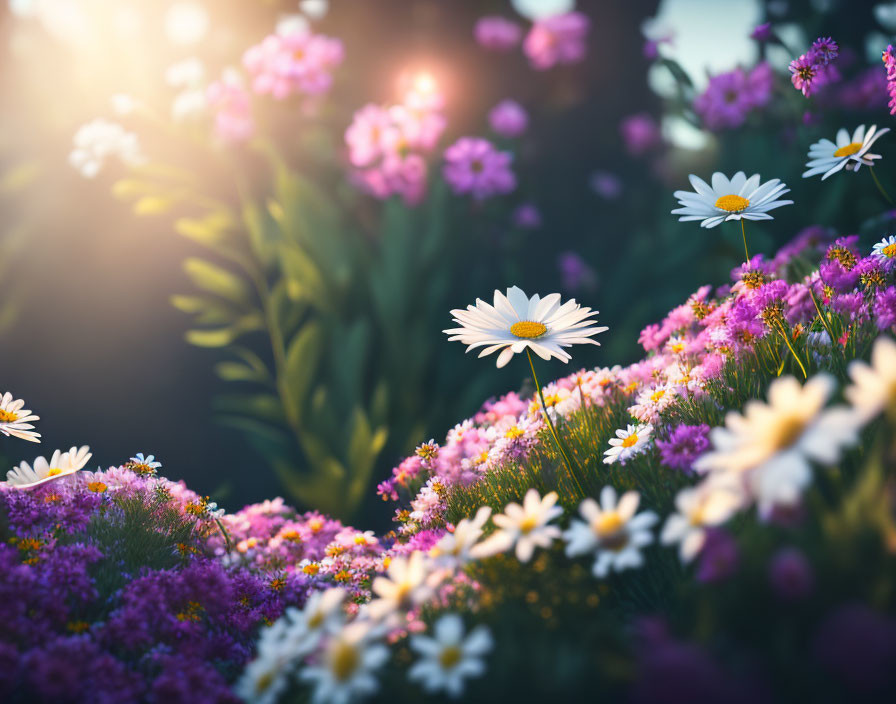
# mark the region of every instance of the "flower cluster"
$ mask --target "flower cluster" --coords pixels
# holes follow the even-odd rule
[[[888,45],[887,49],[883,51],[882,57],[886,70],[887,90],[889,94],[890,98],[888,105],[891,115],[896,114],[896,57],[892,45]]]
[[[694,100],[694,108],[707,128],[715,131],[740,127],[751,112],[765,107],[770,102],[773,85],[773,72],[768,62],[761,62],[748,72],[740,67],[732,71],[712,76],[705,91]]]
[[[821,87],[838,79],[839,75],[832,63],[839,53],[839,48],[836,42],[829,38],[818,38],[806,53],[793,60],[788,66],[791,73],[791,82],[796,89],[801,91],[805,97],[809,97]]]

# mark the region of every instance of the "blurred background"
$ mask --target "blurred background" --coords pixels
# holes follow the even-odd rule
[[[887,103],[880,73],[880,51],[893,29],[870,1],[614,0],[545,3],[472,0],[339,0],[305,3],[252,0],[11,0],[0,6],[0,214],[0,383],[41,416],[42,451],[89,443],[100,466],[119,464],[137,452],[154,453],[164,464],[163,472],[232,509],[285,492],[291,501],[338,491],[339,481],[293,492],[274,458],[300,473],[316,453],[303,429],[298,451],[260,448],[261,429],[220,423],[218,399],[228,382],[215,365],[232,358],[226,345],[196,345],[184,340],[196,321],[170,304],[172,295],[190,293],[196,281],[182,265],[202,248],[174,230],[178,218],[197,217],[195,198],[176,199],[135,216],[123,165],[110,163],[91,179],[68,163],[78,127],[100,116],[119,121],[139,136],[142,151],[185,173],[218,201],[237,202],[247,189],[270,207],[269,171],[245,145],[195,146],[201,125],[174,140],[166,71],[175,63],[198,56],[212,80],[283,22],[302,23],[343,43],[344,56],[323,105],[253,98],[257,130],[286,162],[319,188],[372,251],[387,239],[390,208],[424,213],[444,229],[446,280],[402,352],[427,364],[406,379],[373,361],[391,353],[375,347],[389,321],[372,322],[357,370],[324,369],[340,348],[352,347],[322,313],[321,376],[353,377],[361,406],[372,428],[388,428],[388,437],[368,440],[362,498],[336,508],[361,525],[385,525],[389,519],[373,489],[413,447],[473,414],[486,397],[522,387],[529,370],[521,363],[499,370],[443,340],[451,310],[514,284],[530,293],[559,291],[601,311],[603,347],[577,351],[573,364],[584,367],[624,364],[639,358],[638,332],[704,283],[725,284],[722,273],[740,261],[740,232],[724,227],[707,232],[669,216],[687,174],[740,169],[787,181],[799,199],[799,174],[808,136],[824,129],[823,120],[789,84],[785,66],[817,36],[837,33],[844,70],[857,79],[821,100],[846,102],[859,118]],[[384,203],[351,187],[342,135],[366,103],[388,104],[398,100],[409,75],[433,79],[443,99],[446,128],[439,150],[463,135],[485,135],[513,153],[517,186],[512,194],[483,202],[428,191],[421,204]],[[575,10],[590,20],[582,60],[537,71],[521,50],[490,52],[473,35],[479,18],[499,15],[527,32],[536,13]],[[716,73],[754,66],[762,57],[780,74],[778,108],[750,117],[735,140],[724,141],[692,112],[690,102]],[[524,135],[510,141],[489,133],[488,112],[503,99],[514,99],[529,113]],[[844,181],[830,184],[831,198],[817,205],[818,221],[845,221],[875,192],[844,193]],[[771,252],[796,234],[797,214],[782,210],[773,225],[751,227],[753,250]],[[329,424],[350,424],[351,414],[310,394],[304,417],[325,418],[321,403],[335,410]],[[349,468],[357,454],[339,455],[358,435],[334,435],[327,451]],[[34,458],[19,445],[3,444],[4,466]],[[754,27],[773,19],[779,42],[751,40]],[[542,367],[545,380],[566,372],[557,363]],[[433,185],[439,172],[438,154],[429,160]],[[395,228],[417,233],[419,223],[411,219]],[[267,364],[265,344],[248,343]],[[794,152],[782,165],[775,162],[782,149]],[[860,78],[881,92],[861,93]],[[350,300],[364,302],[363,286]],[[414,288],[395,295],[414,299]]]

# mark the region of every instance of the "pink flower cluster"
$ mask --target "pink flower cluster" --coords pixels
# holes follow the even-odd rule
[[[516,178],[511,168],[512,156],[510,152],[498,151],[492,143],[485,139],[476,137],[463,137],[445,150],[444,157],[445,163],[443,171],[444,178],[456,194],[470,194],[476,201],[511,192],[516,188]]]
[[[522,38],[522,28],[517,23],[499,16],[486,16],[479,19],[474,26],[474,36],[478,44],[484,48],[496,51],[506,51],[518,45]]]
[[[839,48],[836,42],[829,37],[817,39],[806,53],[790,62],[791,81],[794,87],[802,92],[805,97],[809,97],[821,87],[839,79],[839,74],[831,62],[838,57]]]
[[[386,107],[370,103],[357,111],[345,134],[349,161],[352,167],[351,180],[362,189],[380,200],[399,194],[409,206],[419,203],[425,194],[427,178],[426,156],[434,149],[446,126],[446,121],[442,111],[444,99],[431,80],[418,80],[406,93],[402,103]]]
[[[531,64],[536,70],[546,70],[557,65],[578,63],[584,59],[587,51],[586,43],[591,21],[586,15],[578,12],[570,12],[563,14],[550,16],[535,22],[524,40],[523,49]]]
[[[896,56],[894,56],[894,50],[892,45],[888,45],[887,49],[883,52],[882,57],[886,70],[887,88],[890,98],[888,105],[891,115],[896,114]]]
[[[214,116],[215,132],[220,139],[226,142],[242,142],[252,137],[255,128],[250,97],[239,75],[233,72],[225,72],[219,80],[212,83],[207,88],[206,97],[207,103]]]
[[[750,71],[738,68],[732,71],[711,77],[706,90],[694,100],[694,108],[706,127],[713,131],[735,128],[741,126],[752,111],[765,107],[770,100],[773,86],[773,72],[768,62],[761,62]]]
[[[259,94],[269,94],[280,101],[294,94],[314,96],[327,92],[332,84],[332,71],[340,65],[343,59],[343,45],[339,40],[311,33],[305,30],[269,35],[259,44],[248,49],[243,56],[243,65],[252,78],[252,90]]]

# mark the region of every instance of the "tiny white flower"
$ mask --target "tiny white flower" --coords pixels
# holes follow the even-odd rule
[[[138,108],[138,102],[130,95],[122,93],[118,93],[111,96],[110,101],[113,111],[116,115],[123,116],[127,116],[133,113]]]
[[[775,208],[794,203],[789,200],[777,200],[790,191],[778,178],[761,184],[759,174],[747,178],[744,172],[738,172],[730,179],[720,172],[715,172],[712,177],[710,185],[695,175],[690,175],[689,179],[696,192],[676,191],[674,195],[682,207],[670,212],[680,215],[679,221],[701,221],[701,227],[711,228],[729,220],[767,220],[774,219],[767,213]]]
[[[430,693],[444,691],[454,697],[459,697],[463,692],[465,678],[481,676],[485,671],[483,658],[493,647],[492,637],[485,626],[477,626],[465,637],[463,622],[459,614],[445,614],[434,624],[433,637],[415,635],[410,638],[411,649],[420,654],[421,658],[408,671],[409,679],[421,682],[425,690]]]
[[[532,488],[525,495],[522,506],[514,502],[507,505],[503,514],[494,515],[492,521],[500,529],[474,547],[470,553],[475,557],[485,557],[507,551],[514,546],[517,559],[521,562],[529,562],[536,547],[549,548],[553,540],[558,539],[561,535],[560,529],[550,523],[562,513],[562,508],[555,505],[558,499],[557,492],[550,492],[542,499],[536,489]]]
[[[80,127],[74,137],[74,147],[69,157],[69,162],[87,178],[94,178],[101,170],[107,157],[115,156],[128,166],[136,166],[142,164],[145,160],[140,148],[136,135],[125,130],[121,125],[101,119],[97,119]]]
[[[203,81],[205,77],[205,69],[203,63],[197,57],[192,57],[176,63],[169,66],[165,73],[166,82],[173,88],[194,88],[200,85]]]
[[[828,139],[823,139],[810,146],[807,169],[803,174],[803,179],[823,173],[822,180],[845,168],[849,171],[858,171],[862,165],[873,166],[874,160],[882,158],[877,154],[872,154],[868,151],[876,140],[890,130],[886,128],[878,130],[875,124],[866,131],[864,125],[860,125],[851,136],[846,129],[841,128],[837,134],[835,143]]]
[[[372,582],[372,591],[376,598],[368,604],[368,610],[372,618],[379,619],[399,611],[406,611],[415,606],[421,604],[432,596],[432,587],[427,584],[428,572],[424,554],[420,551],[414,551],[409,558],[401,555],[393,557],[386,572],[387,576],[377,576]]]
[[[670,515],[665,522],[661,535],[661,542],[666,545],[678,544],[681,562],[689,562],[701,551],[706,539],[706,528],[723,524],[739,509],[742,503],[742,496],[736,485],[730,482],[718,482],[708,481],[696,487],[682,489],[676,496],[675,503],[677,512]]]
[[[874,245],[872,251],[872,256],[883,262],[893,261],[896,260],[896,235],[887,235],[879,242]]]
[[[572,358],[564,349],[575,344],[600,344],[590,337],[605,331],[608,327],[597,327],[591,318],[599,313],[570,300],[561,304],[561,296],[557,292],[542,298],[536,294],[530,299],[519,287],[512,287],[504,294],[495,290],[493,306],[478,298],[475,306],[469,305],[466,310],[456,309],[451,311],[454,321],[462,327],[444,330],[450,341],[459,341],[468,346],[467,351],[483,346],[479,358],[501,350],[496,362],[499,368],[505,366],[515,354],[530,349],[545,361],[554,357],[566,363]]]
[[[726,417],[726,427],[714,428],[710,435],[713,448],[696,460],[694,467],[698,472],[729,473],[738,478],[758,503],[760,512],[766,514],[777,505],[794,505],[811,479],[811,461],[827,464],[835,463],[840,457],[842,447],[857,442],[857,424],[854,413],[844,407],[824,408],[836,386],[832,377],[821,373],[802,385],[792,376],[777,378],[768,389],[768,403],[753,399],[745,404],[742,414],[731,410]]]
[[[343,704],[375,693],[380,686],[374,674],[388,659],[390,650],[375,639],[375,632],[370,622],[355,621],[345,626],[338,632],[328,638],[324,644],[318,661],[306,666],[299,674],[300,679],[313,683],[312,704]]]
[[[604,578],[611,570],[620,571],[641,566],[644,562],[640,549],[654,541],[650,529],[659,518],[653,511],[646,511],[636,514],[640,500],[639,494],[634,491],[627,492],[618,500],[614,488],[606,485],[601,492],[600,505],[592,498],[583,499],[578,509],[584,521],[573,519],[563,538],[567,541],[566,554],[572,557],[596,552],[596,560],[592,569],[594,576]]]
[[[646,450],[651,439],[653,429],[652,425],[629,425],[624,429],[616,430],[616,437],[609,440],[610,448],[604,452],[603,463],[608,464],[620,463],[624,464],[633,456],[640,454]]]
[[[301,0],[299,3],[299,7],[302,12],[303,13],[310,18],[316,20],[322,19],[327,13],[329,9],[329,4],[328,0]]]
[[[27,489],[73,474],[83,468],[92,455],[87,445],[81,447],[72,447],[67,453],[56,450],[48,461],[42,456],[37,458],[34,462],[33,467],[26,462],[22,462],[19,466],[8,472],[5,485],[20,489]]]
[[[896,342],[891,338],[883,336],[876,340],[872,349],[870,365],[860,360],[853,361],[849,367],[849,373],[853,383],[845,391],[845,395],[862,423],[866,423],[885,410],[896,417]]]
[[[10,392],[5,392],[0,398],[0,433],[8,437],[11,436],[31,442],[39,443],[41,435],[33,431],[34,427],[32,421],[39,420],[39,416],[32,414],[30,410],[23,408],[25,403],[23,399],[15,399]]]
[[[479,509],[473,519],[464,518],[459,521],[452,532],[445,534],[432,549],[430,554],[438,565],[455,569],[460,568],[472,559],[471,551],[483,534],[483,528],[491,514],[491,507],[484,506]]]

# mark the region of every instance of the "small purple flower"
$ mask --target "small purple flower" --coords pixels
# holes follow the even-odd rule
[[[854,269],[847,270],[839,260],[823,261],[819,269],[821,281],[832,290],[836,293],[843,293],[851,291],[856,287],[859,281],[859,272]]]
[[[859,321],[867,319],[867,312],[863,295],[859,290],[834,296],[831,306],[837,313],[847,316],[851,322]]]
[[[629,153],[634,156],[640,156],[652,150],[662,142],[659,126],[655,118],[648,113],[637,113],[624,118],[620,124],[620,132]]]
[[[494,132],[503,137],[512,138],[520,136],[526,131],[528,124],[528,115],[525,109],[516,101],[508,99],[501,102],[492,109],[489,114],[489,123]]]
[[[444,154],[445,162],[443,173],[445,179],[456,194],[471,194],[475,200],[483,200],[492,196],[509,193],[516,188],[516,179],[511,167],[512,155],[508,152],[499,152],[489,140],[475,137],[463,137],[446,149]]]
[[[816,83],[820,74],[820,66],[813,61],[812,57],[805,54],[790,62],[789,69],[792,75],[791,80],[794,87],[802,92],[805,97],[810,97],[813,91],[817,88]]]
[[[807,54],[815,63],[826,66],[836,59],[839,53],[839,45],[830,37],[822,37],[815,40]]]
[[[706,424],[695,425],[679,424],[665,441],[657,439],[656,444],[660,452],[662,463],[668,467],[681,470],[687,472],[691,471],[694,461],[710,447],[709,437],[710,427]]]
[[[580,12],[570,12],[536,20],[524,41],[524,52],[536,70],[545,70],[559,64],[573,64],[582,61],[586,53],[586,41],[590,26],[590,19]]]
[[[713,529],[708,531],[705,543],[700,553],[696,576],[697,580],[704,583],[709,583],[722,581],[732,576],[739,566],[740,554],[736,541],[726,532],[720,529]]]
[[[761,43],[770,41],[774,38],[771,22],[766,22],[755,27],[750,36],[754,40]]]
[[[536,229],[542,226],[542,217],[538,207],[531,203],[523,203],[515,209],[512,216],[512,220],[515,226],[524,229]]]
[[[694,100],[694,108],[707,128],[715,131],[739,127],[745,122],[749,113],[753,110],[762,108],[769,102],[773,83],[773,75],[770,65],[766,62],[761,62],[749,73],[740,68],[711,77],[705,91]]]
[[[622,183],[618,176],[610,172],[598,170],[594,172],[591,176],[589,181],[591,189],[598,195],[607,200],[616,200],[622,195],[623,187]]]
[[[557,264],[561,275],[563,287],[567,290],[573,292],[581,290],[594,290],[597,285],[597,274],[580,255],[572,251],[566,251],[559,254],[557,258]]]
[[[769,565],[768,578],[773,591],[782,599],[791,601],[805,598],[811,594],[814,584],[814,577],[812,568],[806,556],[800,551],[794,548],[785,548],[780,550],[773,556]]]
[[[896,286],[890,286],[878,292],[875,297],[872,308],[876,324],[881,331],[896,328]]]
[[[479,19],[474,26],[474,36],[478,44],[486,49],[498,51],[506,51],[518,45],[522,38],[522,28],[515,22],[499,16],[487,16]]]

